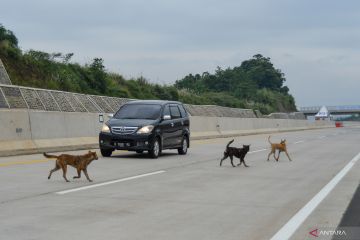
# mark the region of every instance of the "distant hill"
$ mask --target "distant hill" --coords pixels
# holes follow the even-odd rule
[[[125,79],[122,75],[106,71],[102,58],[96,58],[90,63],[83,65],[71,62],[72,53],[48,53],[34,50],[22,51],[18,45],[18,40],[12,32],[0,24],[0,58],[3,62],[13,83],[17,85],[59,90],[99,95],[104,95],[128,98],[147,99],[158,99],[177,100],[191,104],[214,104],[222,106],[257,109],[266,114],[272,112],[288,112],[296,110],[294,98],[288,93],[289,89],[283,85],[285,81],[284,74],[279,70],[274,68],[269,58],[266,58],[259,54],[249,60],[242,62],[239,67],[225,69],[217,68],[214,74],[204,73],[194,75],[190,74],[179,80],[173,85],[162,85],[149,83],[144,77]]]
[[[258,53],[252,59],[242,62],[240,66],[232,68],[228,68],[224,70],[218,67],[213,75],[207,72],[201,74],[189,75],[180,80],[176,81],[175,87],[179,89],[185,89],[190,92],[200,95],[212,95],[221,98],[225,101],[230,100],[231,97],[236,98],[235,103],[240,106],[248,107],[260,110],[265,113],[278,111],[283,112],[296,111],[294,98],[289,93],[289,88],[283,84],[286,80],[284,75],[279,69],[275,69],[269,58],[264,57]],[[217,102],[221,103],[221,99],[218,99]]]

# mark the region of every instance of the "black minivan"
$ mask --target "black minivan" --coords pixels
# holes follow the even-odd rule
[[[162,150],[167,149],[177,149],[179,154],[185,155],[190,145],[190,124],[189,117],[182,103],[174,101],[150,100],[140,100],[138,101],[131,101],[123,105],[114,115],[111,119],[104,124],[99,135],[99,144],[101,152],[104,157],[109,157],[115,149],[133,151],[140,153],[147,150],[152,158],[156,158],[160,155]]]

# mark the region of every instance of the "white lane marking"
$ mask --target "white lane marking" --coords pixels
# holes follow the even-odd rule
[[[71,189],[57,192],[55,193],[61,195],[73,192],[80,191],[92,188],[94,188],[107,185],[126,181],[144,177],[153,175],[158,174],[164,173],[166,171],[163,170],[159,171],[143,174],[125,178],[120,179],[106,182],[82,187]]]
[[[325,198],[335,187],[342,179],[351,169],[354,165],[360,158],[360,152],[335,176],[335,177],[315,195],[305,206],[301,209],[281,228],[270,240],[278,240],[289,239],[293,234],[306,219],[313,211]]]
[[[326,137],[327,136],[321,136],[317,138],[322,139]]]
[[[249,152],[249,154],[254,153],[260,152],[268,150],[269,149],[259,149],[261,150],[257,150]]]
[[[299,141],[293,143],[296,144],[303,143],[305,141],[303,140]]]

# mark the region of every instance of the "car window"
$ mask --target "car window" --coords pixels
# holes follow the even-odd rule
[[[184,109],[183,105],[178,105],[179,109],[180,109],[181,115],[182,117],[186,117],[187,115],[185,108]]]
[[[176,105],[172,105],[171,107],[170,105],[170,110],[172,119],[181,118],[181,115],[179,109]]]
[[[121,119],[149,119],[154,120],[159,118],[160,117],[161,105],[149,104],[127,104],[123,106],[122,106],[118,112],[114,115],[114,118]]]
[[[171,115],[170,112],[169,105],[167,105],[164,107],[163,116],[167,115]]]

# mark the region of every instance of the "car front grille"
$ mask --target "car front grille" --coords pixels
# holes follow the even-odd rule
[[[130,134],[134,133],[138,128],[139,127],[129,127],[122,126],[118,127],[111,127],[111,129],[112,133],[121,135]]]

